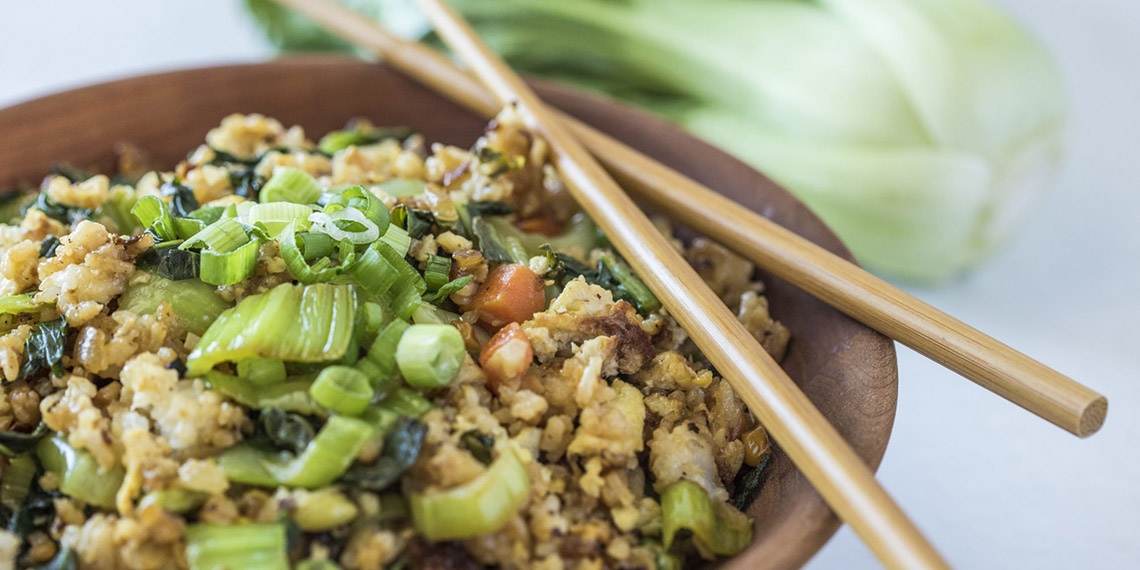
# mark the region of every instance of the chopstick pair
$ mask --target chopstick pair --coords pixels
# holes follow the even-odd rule
[[[473,66],[503,101],[519,101],[532,128],[544,134],[555,149],[561,167],[577,197],[685,327],[691,331],[705,351],[836,512],[854,528],[888,567],[945,567],[943,561],[873,479],[872,475],[786,375],[751,339],[691,270],[673,276],[651,260],[664,258],[673,267],[690,268],[665,245],[636,207],[562,128],[564,122],[632,192],[652,197],[664,210],[749,257],[781,277],[1064,428],[1081,436],[1097,431],[1107,407],[1103,397],[882,282],[845,261],[582,124],[549,111],[506,66],[475,38],[474,32],[437,0],[420,1],[446,41]],[[370,47],[407,74],[481,113],[493,115],[501,106],[473,80],[441,56],[414,43],[399,40],[346,9],[321,0],[279,0],[354,42]]]

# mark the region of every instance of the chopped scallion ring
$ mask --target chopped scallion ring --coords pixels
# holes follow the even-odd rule
[[[405,379],[411,386],[422,389],[443,387],[450,383],[458,372],[466,355],[465,345],[461,333],[454,327],[449,325],[433,324],[417,324],[409,327],[402,336],[396,350],[396,362]]]
[[[373,391],[368,378],[363,372],[347,366],[329,366],[322,370],[310,388],[310,395],[321,405],[339,414],[350,415],[357,415],[364,411],[373,396]]]
[[[381,236],[378,226],[366,217],[363,212],[355,208],[344,208],[330,213],[324,212],[315,212],[309,215],[308,220],[312,222],[311,231],[325,233],[337,241],[347,240],[357,245],[369,244],[377,240]],[[343,227],[352,227],[354,224],[362,229],[350,231]]]
[[[297,204],[315,204],[321,195],[321,187],[313,177],[303,170],[291,167],[277,167],[270,178],[261,189],[259,196],[260,202],[264,203],[273,202],[289,202]]]

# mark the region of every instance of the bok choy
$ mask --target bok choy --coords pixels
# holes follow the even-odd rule
[[[542,0],[453,0],[453,4],[515,69],[595,89],[643,106],[748,161],[802,198],[846,241],[861,261],[882,271],[927,282],[949,277],[978,262],[1012,233],[1054,177],[1064,142],[1065,102],[1056,65],[1040,43],[1003,12],[984,0],[579,0],[571,3]],[[349,48],[270,0],[247,0],[247,5],[279,48],[290,50]],[[412,2],[385,0],[341,0],[345,4],[409,38],[430,37],[430,26]]]

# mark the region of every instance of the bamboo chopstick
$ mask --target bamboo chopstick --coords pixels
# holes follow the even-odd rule
[[[575,119],[551,110],[591,151],[627,191],[652,202],[664,212],[757,263],[761,267],[880,332],[904,344],[1033,413],[1080,437],[1088,437],[1103,425],[1108,401],[1101,395],[958,320],[875,277],[864,270]],[[370,20],[330,0],[276,0],[309,17],[338,36],[368,48],[406,74],[482,115],[492,116],[501,108],[493,96],[479,83],[440,54],[423,45],[396,38]]]
[[[468,25],[441,0],[417,0],[443,39],[476,73],[504,105],[515,103],[526,124],[546,139],[570,191],[688,333],[714,366],[734,387],[778,443],[842,519],[850,524],[888,568],[946,568],[943,560],[872,477],[872,473],[836,431],[679,254],[634,203],[564,127],[548,113],[540,100],[507,65],[487,48]]]

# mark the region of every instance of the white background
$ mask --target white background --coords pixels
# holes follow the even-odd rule
[[[1140,377],[1140,149],[1140,4],[1126,0],[997,0],[1024,21],[1053,50],[1067,79],[1072,109],[1070,158],[1059,185],[1019,237],[975,274],[939,289],[910,289],[916,295],[1109,396],[1110,416],[1102,432],[1087,440],[1077,440],[900,346],[900,402],[893,438],[880,471],[881,481],[954,566],[965,568],[1140,568]],[[0,105],[93,81],[179,67],[263,59],[272,55],[235,0],[116,0],[112,2],[38,0],[6,3],[0,22]],[[875,559],[847,527],[808,565],[811,569],[876,568]]]

